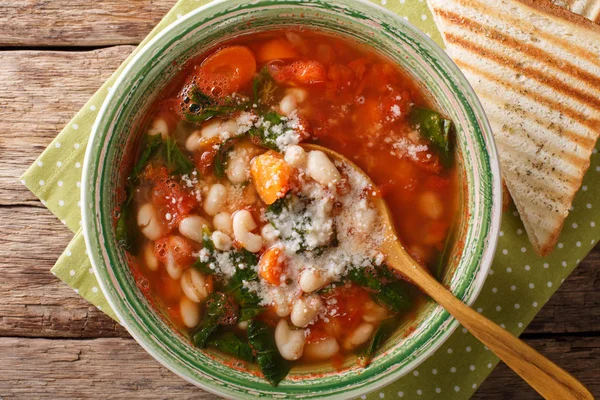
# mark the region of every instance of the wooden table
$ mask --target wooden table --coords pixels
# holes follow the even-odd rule
[[[43,150],[58,132],[169,9],[176,0],[105,0],[101,1],[67,0],[0,0],[0,398],[80,398],[84,397],[197,398],[211,399],[216,397],[191,386],[158,364],[117,324],[77,295],[73,290],[48,272],[73,235],[17,180],[21,174]],[[600,248],[596,248],[583,262],[552,298],[522,336],[527,342],[571,372],[600,397]],[[537,398],[535,393],[504,365],[499,365],[474,396],[482,399]]]

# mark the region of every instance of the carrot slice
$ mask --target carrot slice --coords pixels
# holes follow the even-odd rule
[[[297,52],[289,41],[282,39],[273,39],[263,44],[259,49],[257,53],[257,58],[259,63],[263,63],[274,60],[284,60],[289,59],[298,58],[299,56]]]
[[[274,286],[279,286],[281,283],[281,277],[285,269],[285,265],[281,249],[277,247],[271,247],[263,253],[259,261],[258,267],[260,276],[268,283]]]
[[[289,190],[291,185],[291,178],[292,172],[291,168],[284,160],[282,155],[272,150],[270,150],[254,158],[251,162],[250,172],[257,192],[261,199],[268,205],[272,204],[278,199],[284,197]]]
[[[251,81],[256,72],[256,60],[251,50],[245,46],[230,46],[222,49],[211,55],[202,62],[196,81],[201,90],[207,94],[216,96],[217,97],[231,94],[237,91]]]

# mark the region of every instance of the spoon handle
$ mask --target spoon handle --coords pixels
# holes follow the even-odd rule
[[[575,378],[521,340],[514,336],[468,306],[458,299],[421,267],[411,265],[410,267],[403,266],[398,269],[453,316],[481,342],[485,345],[541,395],[546,399],[594,399],[591,393]]]

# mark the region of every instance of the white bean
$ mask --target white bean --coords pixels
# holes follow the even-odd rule
[[[216,184],[212,185],[207,195],[203,206],[204,210],[208,215],[213,216],[217,214],[222,210],[225,205],[227,198],[227,190],[223,184]]]
[[[289,315],[291,311],[291,307],[287,297],[278,290],[274,291],[276,292],[272,292],[272,299],[276,314],[280,317],[285,317]]]
[[[203,228],[206,227],[210,229],[209,223],[203,217],[196,215],[190,215],[181,220],[179,224],[179,232],[184,236],[188,238],[197,242],[202,243],[203,237]]]
[[[160,134],[162,138],[166,138],[168,136],[169,132],[169,128],[167,122],[162,118],[155,118],[152,122],[146,133],[151,136],[154,136]]]
[[[299,285],[302,291],[306,293],[311,293],[321,288],[327,284],[329,280],[322,272],[314,268],[306,268],[301,273],[299,281]]]
[[[274,338],[279,352],[284,359],[292,361],[298,359],[302,356],[305,343],[305,334],[304,329],[290,329],[287,322],[282,318],[278,323],[274,334]]]
[[[227,251],[231,249],[232,243],[231,237],[222,232],[217,230],[212,233],[211,238],[216,249],[222,251]]]
[[[266,223],[261,229],[261,235],[265,243],[268,245],[272,244],[276,241],[279,236],[279,231],[270,223]]]
[[[145,247],[144,249],[143,256],[145,264],[150,271],[154,271],[158,270],[159,264],[159,262],[154,253],[154,247],[153,243],[148,243]]]
[[[289,114],[297,109],[298,103],[297,99],[295,95],[291,93],[290,93],[286,95],[285,95],[280,102],[279,106],[280,110],[284,115],[288,115]]]
[[[211,285],[209,280],[197,270],[193,268],[188,268],[183,274],[181,278],[181,287],[183,292],[187,298],[196,303],[199,303],[209,295],[211,291]]]
[[[296,99],[297,103],[301,103],[305,101],[306,100],[308,96],[308,92],[304,89],[297,87],[293,88],[289,88],[286,92],[289,94],[293,94]]]
[[[250,232],[255,229],[257,226],[250,212],[246,210],[239,210],[233,214],[233,226],[234,238],[247,250],[254,253],[259,251],[263,245],[263,240],[261,236]]]
[[[208,139],[216,137],[221,133],[222,120],[214,119],[207,122],[203,124],[199,131],[200,136],[205,139]]]
[[[238,125],[235,119],[231,119],[222,123],[219,128],[219,134],[225,138],[228,138],[237,134],[238,126]]]
[[[187,297],[183,296],[180,301],[180,312],[182,320],[186,327],[190,328],[194,328],[199,324],[200,320],[200,314],[201,312],[199,304],[191,301]]]
[[[321,151],[313,150],[308,153],[307,162],[307,171],[308,175],[323,186],[329,186],[339,181],[341,177],[336,167],[326,154]]]
[[[176,280],[180,279],[183,272],[183,268],[177,264],[173,255],[171,251],[169,249],[167,253],[166,265],[166,269],[169,275],[172,279]]]
[[[248,321],[242,321],[237,323],[237,328],[243,330],[247,330],[249,324]]]
[[[347,336],[344,342],[344,347],[347,351],[355,348],[359,346],[368,341],[371,337],[374,331],[374,326],[369,323],[363,323],[357,327],[351,334]]]
[[[363,320],[366,322],[373,323],[381,321],[388,317],[388,310],[384,307],[380,306],[372,301],[369,301],[365,304],[364,309]]]
[[[323,305],[323,303],[320,297],[316,295],[311,295],[309,296],[304,296],[296,299],[293,304],[290,318],[293,324],[298,327],[305,327],[315,319]]]
[[[292,145],[287,148],[284,155],[284,159],[290,166],[298,168],[303,168],[306,163],[307,155],[305,151],[301,146],[297,145]]]
[[[214,216],[213,221],[214,230],[218,230],[225,233],[229,235],[233,235],[232,219],[231,214],[227,212],[220,212]]]
[[[199,130],[194,130],[191,134],[186,140],[185,147],[188,151],[193,152],[194,152],[199,149],[202,143],[203,143],[203,139]]]
[[[249,166],[251,158],[248,151],[244,149],[240,149],[240,150],[232,152],[228,160],[226,169],[225,171],[228,178],[232,183],[243,183],[249,180],[250,178]]]
[[[329,337],[325,339],[316,343],[306,344],[304,351],[304,355],[312,359],[323,360],[328,360],[334,355],[339,352],[339,345],[334,337]]]
[[[437,194],[433,192],[425,192],[420,195],[419,201],[419,209],[423,215],[432,219],[438,219],[442,216],[444,211],[444,207],[442,202]]]
[[[160,222],[158,219],[156,211],[154,207],[151,203],[146,203],[139,208],[137,216],[137,223],[140,229],[145,236],[150,240],[156,240],[160,238],[162,234],[162,231]]]

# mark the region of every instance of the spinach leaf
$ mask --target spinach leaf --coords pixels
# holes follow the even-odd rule
[[[264,376],[272,385],[277,386],[279,382],[286,377],[290,369],[290,365],[282,358],[277,349],[274,339],[274,333],[265,322],[257,320],[252,320],[248,327],[248,339],[256,355],[256,361]]]
[[[409,309],[412,302],[407,289],[407,283],[399,279],[389,271],[387,266],[383,265],[379,267],[365,268],[354,268],[347,274],[347,278],[354,283],[371,291],[373,300],[379,304],[395,312],[400,312]]]
[[[398,322],[396,318],[390,318],[381,322],[380,326],[378,328],[375,333],[371,338],[367,345],[359,355],[359,361],[361,366],[366,366],[370,361],[376,352],[387,339],[391,336],[398,325]]]
[[[284,117],[276,112],[272,111],[265,112],[267,113],[262,114],[263,122],[260,127],[256,127],[249,130],[250,137],[255,139],[261,146],[280,152],[281,150],[276,142],[277,138],[284,134],[286,131],[285,125],[283,127]]]
[[[446,165],[450,165],[452,161],[452,143],[454,131],[454,125],[452,121],[444,118],[438,112],[422,107],[418,107],[412,110],[409,119],[412,125],[419,130],[420,134],[434,145],[439,152],[443,163]]]
[[[374,295],[375,301],[391,310],[395,312],[405,311],[410,309],[412,302],[406,289],[406,283],[400,280],[386,284],[382,287],[379,292]]]
[[[254,358],[252,350],[248,342],[243,340],[232,332],[228,331],[213,335],[207,342],[207,346],[214,348],[222,352],[233,356],[241,360],[252,362]]]
[[[197,259],[192,266],[200,272],[204,274],[210,275],[214,274],[214,269],[210,267],[211,264],[216,265],[215,250],[216,252],[208,227],[204,226],[203,229],[203,237],[202,241],[203,245],[203,249],[208,253],[207,256],[208,259],[205,261],[200,260],[202,259]]]
[[[171,137],[167,137],[165,141],[166,157],[167,163],[167,167],[171,173],[182,175],[190,174],[194,168],[194,163],[185,155],[182,152],[179,148],[175,139]]]
[[[121,205],[119,218],[118,219],[116,225],[115,233],[117,242],[118,245],[131,252],[134,252],[135,243],[134,236],[132,229],[134,225],[131,220],[130,206],[126,202]]]
[[[202,348],[206,347],[208,339],[217,329],[219,325],[231,325],[237,321],[237,307],[233,302],[226,294],[219,292],[213,292],[206,300],[204,304],[203,321],[192,332],[192,342],[198,347]]]
[[[244,287],[244,282],[258,281],[258,274],[255,269],[259,259],[252,253],[244,249],[239,251],[231,253],[231,261],[236,267],[236,271],[224,287],[224,292],[233,297],[240,306],[240,321],[247,321],[261,314],[265,309],[259,305],[260,299],[257,294]]]
[[[238,136],[235,138],[231,138],[226,140],[220,144],[215,156],[213,164],[215,178],[216,177],[220,179],[225,176],[225,170],[227,166],[228,157],[229,153],[233,150],[234,145],[240,140]]]
[[[162,138],[160,133],[154,136],[144,135],[142,146],[144,149],[140,155],[130,175],[129,180],[129,184],[133,184],[138,180],[139,175],[146,166],[149,160],[155,156],[163,143]]]
[[[247,109],[251,106],[248,101],[237,102],[231,98],[226,98],[218,102],[216,100],[204,93],[198,87],[193,87],[189,93],[189,102],[185,115],[185,119],[189,122],[200,124],[212,118],[219,116],[226,116],[238,111]]]

